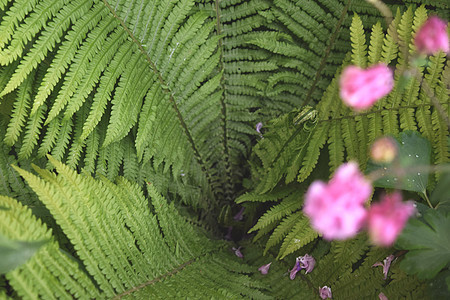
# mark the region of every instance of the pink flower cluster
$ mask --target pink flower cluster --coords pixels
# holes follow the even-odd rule
[[[360,172],[355,162],[350,162],[340,166],[328,184],[321,181],[316,181],[311,184],[305,196],[304,212],[310,219],[313,228],[323,235],[326,240],[343,240],[354,236],[367,224],[369,234],[373,243],[382,246],[391,246],[404,227],[408,219],[415,211],[414,205],[411,201],[402,202],[401,194],[397,192],[389,195],[384,195],[379,203],[373,204],[368,211],[364,205],[372,193],[372,185]]]
[[[384,195],[381,202],[372,204],[368,216],[368,229],[369,235],[374,244],[385,246],[391,246],[395,241],[398,235],[399,235],[410,216],[414,214],[415,210],[414,203],[411,201],[403,202],[401,192],[395,192],[391,194]]]
[[[366,69],[362,69],[356,66],[349,66],[345,68],[340,78],[340,96],[346,105],[357,111],[367,109],[380,99],[389,94],[394,85],[393,73],[390,68],[383,64],[379,64]]]
[[[440,51],[446,52],[450,52],[449,38],[447,32],[447,22],[446,22],[438,17],[432,16],[423,24],[416,34],[414,41],[414,43],[419,53],[431,55],[435,54]]]
[[[328,184],[321,181],[316,181],[311,184],[306,194],[304,212],[311,220],[313,228],[322,234],[324,238],[328,240],[336,239],[343,240],[355,236],[364,224],[367,214],[364,204],[370,196],[372,192],[372,188],[371,183],[358,171],[358,165],[354,162],[350,162],[339,167]]]

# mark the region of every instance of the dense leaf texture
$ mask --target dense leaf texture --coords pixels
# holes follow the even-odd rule
[[[214,243],[180,216],[156,191],[153,186],[149,185],[150,204],[136,185],[120,178],[116,185],[107,179],[95,180],[88,175],[79,175],[61,163],[49,157],[59,175],[34,167],[40,178],[17,167],[18,172],[23,176],[49,210],[72,244],[77,259],[59,249],[58,244],[51,236],[51,232],[26,209],[14,199],[2,196],[0,205],[7,210],[1,210],[2,234],[26,240],[53,239],[44,245],[33,258],[16,270],[6,274],[11,284],[21,296],[28,298],[52,298],[55,294],[59,297],[98,298],[129,295],[134,296],[144,295],[151,298],[198,297],[200,291],[204,296],[215,295],[219,297],[265,297],[256,288],[261,286],[240,273],[248,272],[248,267],[241,265],[225,243]],[[245,288],[235,283],[246,282]]]
[[[319,176],[323,179],[332,174],[339,165],[348,160],[357,160],[362,170],[366,168],[370,146],[375,139],[383,135],[390,135],[398,137],[400,132],[407,130],[420,130],[422,137],[417,133],[400,133],[400,140],[405,142],[402,160],[408,161],[415,158],[413,165],[429,163],[429,143],[431,143],[431,164],[449,163],[450,155],[447,139],[449,130],[442,117],[431,104],[430,97],[415,78],[411,78],[405,88],[401,88],[399,82],[402,77],[401,71],[407,63],[401,53],[393,50],[392,31],[397,30],[399,39],[407,42],[409,50],[413,48],[411,37],[413,33],[426,18],[426,10],[422,6],[415,11],[409,9],[402,15],[398,12],[386,35],[382,36],[378,25],[374,25],[370,42],[369,52],[366,51],[366,39],[360,18],[356,15],[351,25],[352,51],[343,65],[350,63],[365,66],[369,60],[373,63],[396,61],[395,72],[396,84],[393,91],[374,105],[370,110],[362,113],[355,113],[339,99],[338,71],[310,117],[303,117],[304,123],[298,123],[299,112],[295,110],[272,121],[268,124],[262,138],[254,148],[255,158],[252,162],[253,187],[251,191],[238,198],[237,202],[254,201],[282,201],[264,214],[253,230],[260,230],[264,235],[274,229],[272,236],[268,240],[266,250],[283,241],[279,256],[283,257],[297,248],[298,242],[302,246],[315,238],[307,225],[299,228],[304,219],[302,215],[291,214],[292,206],[287,206],[289,194],[269,198],[273,191],[294,188],[300,188],[297,205],[294,210],[300,209],[303,202],[301,195],[306,189],[298,186],[299,182],[309,182],[313,178]],[[429,65],[425,68],[419,68],[420,75],[423,75],[430,88],[440,95],[437,99],[444,111],[448,110],[448,95],[443,90],[449,90],[440,83],[445,82],[450,65],[442,52],[431,57]],[[387,187],[397,187],[400,182],[405,180],[406,189],[415,191],[426,192],[427,184],[427,174],[416,173],[406,178],[398,178],[399,182],[395,183],[393,178],[383,179]],[[323,172],[323,166],[315,169],[322,172],[310,177],[318,162],[321,152],[328,156],[329,172]],[[440,131],[433,130],[434,124],[439,124]],[[417,136],[417,141],[405,141]],[[308,115],[308,110],[299,113]],[[423,147],[417,149],[419,141]],[[411,182],[406,186],[407,179]],[[314,115],[314,121],[309,120]]]
[[[316,297],[318,285],[336,285],[334,293],[348,299],[354,290],[359,297],[374,297],[383,282],[372,280],[375,272],[368,266],[386,254],[368,252],[362,240],[333,245],[331,249],[318,240],[301,211],[303,191],[313,178],[327,176],[344,160],[357,159],[364,168],[367,161],[367,147],[377,137],[384,134],[396,135],[405,130],[419,131],[431,144],[431,162],[448,163],[448,128],[418,79],[412,78],[367,113],[355,115],[338,101],[337,78],[343,61],[363,65],[381,61],[401,69],[409,64],[408,57],[399,50],[397,38],[412,51],[412,36],[428,15],[424,8],[406,10],[404,3],[423,3],[440,15],[449,12],[446,1],[408,0],[388,5],[398,13],[386,33],[378,11],[365,1],[331,0],[302,1],[280,0],[154,0],[20,0],[16,1],[0,0],[0,193],[3,206],[0,231],[8,237],[24,241],[49,240],[27,263],[7,274],[8,284],[23,298],[94,298],[124,296],[145,298],[265,298],[264,292],[281,299],[295,296]],[[259,278],[246,277],[258,267],[238,263],[226,243],[207,239],[202,232],[206,228],[217,234],[218,211],[235,209],[235,198],[242,193],[242,185],[251,189],[237,200],[251,202],[245,213],[247,225],[251,225],[257,202],[280,202],[267,211],[255,225],[256,239],[268,242],[247,252],[266,251],[281,243],[278,259],[307,249],[323,259],[317,270],[332,269],[330,274],[318,271],[308,292],[272,276],[262,285]],[[436,55],[419,71],[447,112],[450,66],[446,56]],[[401,298],[420,288],[420,284],[398,271],[385,293],[406,289]],[[359,281],[353,279],[352,264],[360,264],[366,268],[355,271]],[[370,277],[372,290],[365,292],[363,282]],[[262,136],[254,130],[257,122],[263,122]],[[368,45],[364,30],[371,27],[372,33]],[[140,190],[147,182],[150,186],[145,194]],[[401,72],[396,71],[396,82],[402,81]],[[266,264],[253,257],[248,262]],[[194,227],[188,222],[196,222],[204,228]],[[242,180],[251,172],[252,180]],[[17,172],[28,180],[26,185]],[[10,165],[20,165],[16,172]],[[189,215],[187,222],[180,214]]]

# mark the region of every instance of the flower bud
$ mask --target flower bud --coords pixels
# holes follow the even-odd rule
[[[389,163],[393,161],[397,155],[398,152],[397,145],[396,141],[392,138],[388,137],[384,137],[377,139],[372,145],[370,154],[373,161],[379,163]]]

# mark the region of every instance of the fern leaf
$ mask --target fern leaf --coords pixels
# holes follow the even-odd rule
[[[107,11],[103,6],[97,4],[94,9],[89,10],[81,19],[76,22],[72,30],[68,33],[65,42],[64,40],[53,61],[51,66],[47,71],[36,95],[34,101],[32,114],[34,113],[39,106],[43,104],[64,73],[70,62],[74,60],[77,51],[83,39],[90,30],[99,22],[101,18],[105,17]],[[50,115],[47,122],[51,121],[53,117]]]
[[[270,224],[280,220],[284,217],[301,208],[302,203],[299,199],[301,195],[294,193],[289,195],[285,198],[278,204],[274,206],[265,213],[258,221],[249,231],[249,233],[254,231],[263,229],[265,227],[269,226]]]
[[[28,120],[25,133],[20,150],[18,155],[20,159],[30,157],[35,145],[37,144],[39,136],[38,134],[42,126],[44,115],[46,108],[44,104],[43,106],[39,107],[38,111]]]
[[[360,161],[364,161],[364,156],[361,156],[359,150],[360,148],[358,138],[357,123],[355,119],[352,118],[342,119],[342,129],[341,127],[343,141],[348,158]]]
[[[286,218],[281,221],[280,225],[277,226],[267,242],[265,247],[264,254],[265,255],[270,248],[276,245],[281,242],[284,238],[293,228],[299,220],[303,217],[303,212],[302,214],[301,210],[290,215]]]
[[[304,181],[310,174],[317,163],[320,154],[320,150],[324,145],[328,135],[329,126],[329,122],[320,122],[317,126],[314,134],[311,138],[306,151],[307,151],[297,178],[297,181],[300,182]]]
[[[394,20],[390,23],[388,28],[387,35],[385,35],[382,48],[382,61],[387,64],[388,64],[397,57],[398,49],[398,44],[396,41],[397,32],[397,27],[401,17],[400,11],[398,8]]]
[[[30,75],[22,84],[19,88],[18,94],[14,104],[14,108],[12,112],[11,118],[5,135],[4,140],[7,145],[12,146],[18,140],[19,136],[23,129],[23,126],[25,122],[25,118],[27,117],[30,106],[31,95],[32,89],[32,85],[34,78],[34,74],[30,74]]]
[[[79,86],[83,78],[88,74],[87,71],[91,71],[89,78],[85,84],[80,88],[79,92],[73,100],[71,106],[70,112],[74,112],[73,107],[79,107],[81,102],[84,101],[83,95],[86,97],[90,90],[86,92],[86,85],[92,88],[92,81],[98,79],[99,73],[98,68],[105,67],[108,61],[107,60],[117,48],[123,38],[124,34],[112,34],[105,43],[106,36],[118,25],[112,18],[105,18],[99,23],[95,29],[90,32],[87,39],[88,43],[83,44],[75,57],[65,78],[61,90],[56,98],[48,115],[46,122],[48,123],[62,110]],[[105,47],[101,55],[94,55],[98,52],[98,47]],[[98,63],[90,65],[89,61],[95,58]],[[117,67],[113,62],[111,68]]]
[[[362,22],[359,16],[356,13],[352,20],[352,23],[350,29],[351,34],[352,50],[352,63],[361,68],[367,67],[367,62],[366,55],[367,57],[366,46],[366,40],[365,36]]]
[[[37,34],[48,20],[56,14],[68,1],[42,1],[37,3],[33,10],[27,19],[29,22],[23,22],[20,27],[16,29],[13,38],[9,43],[9,47],[0,52],[0,63],[5,65],[10,63],[22,54],[24,48],[26,43],[31,40],[33,36]],[[14,88],[18,86],[18,82],[10,80],[9,86]],[[19,10],[19,15],[16,16],[20,19],[27,14]],[[29,6],[25,4],[26,10],[31,10]],[[14,23],[17,24],[18,20],[12,18]],[[24,5],[24,2],[19,2],[18,5]],[[10,36],[6,35],[6,39],[9,41]],[[6,94],[4,89],[1,94]],[[31,6],[33,6],[34,2],[30,2]],[[6,27],[10,27],[7,24]]]
[[[94,298],[101,297],[100,293],[87,275],[79,267],[76,261],[60,250],[58,245],[51,237],[51,231],[39,220],[34,217],[29,209],[27,209],[13,199],[2,196],[0,196],[0,205],[9,209],[0,211],[2,233],[17,239],[28,240],[51,240],[39,249],[39,250],[26,264],[8,273],[6,276],[13,288],[15,288],[20,296],[26,298],[45,298],[52,299],[57,297],[61,298],[82,297]]]
[[[112,100],[112,108],[110,121],[103,146],[108,146],[111,142],[116,140],[119,141],[127,134],[133,125],[137,122],[138,116],[141,106],[142,100],[150,86],[152,79],[147,77],[145,73],[149,69],[141,56],[135,54],[135,60],[129,62],[120,79],[113,99]],[[126,97],[130,97],[132,99],[137,99],[137,101],[126,101]]]
[[[298,220],[292,231],[288,233],[283,242],[281,246],[279,254],[279,258],[281,259],[301,248],[312,241],[318,237],[318,233],[310,227],[310,219],[304,216]]]
[[[370,42],[368,54],[369,63],[371,64],[375,64],[380,61],[381,61],[382,56],[383,40],[384,36],[382,28],[380,24],[381,23],[376,23],[372,28],[370,39]]]
[[[331,122],[329,132],[329,137],[328,141],[329,145],[330,159],[329,166],[330,164],[330,172],[333,173],[337,168],[339,166],[343,163],[344,159],[344,142],[342,138],[342,134],[341,127],[337,122]]]
[[[413,14],[412,7],[409,7],[407,11],[403,14],[399,23],[398,28],[399,45],[404,49],[409,49],[409,44],[411,43],[412,33],[411,28],[412,30]],[[406,63],[407,57],[405,56],[409,55],[409,51],[405,53],[403,52],[405,51],[400,51],[398,55],[399,59],[399,63],[402,64]]]
[[[49,23],[45,30],[36,42],[34,47],[26,54],[17,68],[16,71],[4,89],[0,94],[0,97],[16,89],[37,66],[43,59],[47,53],[47,51],[51,51],[64,31],[69,27],[71,21],[78,19],[82,15],[87,12],[92,4],[91,0],[79,0],[70,3],[55,16],[57,21]],[[23,44],[24,41],[18,41],[14,38],[11,42],[12,49],[10,54],[5,57],[0,56],[0,61],[7,62],[12,59],[14,59],[21,54],[22,49],[18,45]],[[64,5],[64,1],[57,1],[52,3],[55,9],[59,5]],[[28,32],[26,28],[24,28],[25,36],[33,34],[33,28],[28,29],[32,32]],[[38,21],[43,22],[44,18],[39,18]],[[36,110],[33,106],[32,112],[33,114]],[[41,23],[40,26],[45,24]]]

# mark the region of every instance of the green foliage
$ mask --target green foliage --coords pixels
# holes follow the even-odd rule
[[[412,38],[428,14],[424,8],[405,10],[404,3],[423,4],[442,16],[449,10],[446,1],[406,0],[388,7],[398,11],[385,36],[380,13],[367,1],[329,0],[181,0],[132,1],[82,0],[0,0],[0,196],[0,233],[11,239],[27,241],[49,240],[24,264],[7,274],[7,283],[0,282],[0,298],[10,295],[22,298],[105,298],[117,297],[156,298],[264,298],[317,297],[317,284],[332,284],[335,297],[374,297],[382,285],[369,265],[387,254],[373,254],[362,241],[329,245],[319,240],[301,212],[303,193],[313,179],[327,177],[346,159],[356,159],[364,168],[369,144],[380,134],[397,135],[404,130],[419,131],[431,144],[431,163],[448,163],[448,128],[418,78],[405,76],[400,70],[410,65],[407,53],[399,52],[397,37],[413,53]],[[381,62],[396,64],[396,89],[370,112],[355,115],[338,101],[338,72],[353,59],[369,65]],[[209,237],[221,231],[217,223],[221,210],[230,215],[237,202],[252,201],[246,208],[245,225],[254,224],[255,213],[264,213],[253,229],[260,245],[246,244],[245,263],[238,262],[227,243]],[[272,257],[290,259],[293,253],[306,250],[323,259],[316,277],[299,285],[280,274],[293,265],[278,261],[272,277],[255,274],[263,252]],[[450,64],[444,55],[432,57],[418,69],[444,109],[448,111],[447,83],[450,79]],[[421,282],[394,269],[393,281],[385,288],[389,297],[414,293],[421,297]],[[263,121],[262,139],[253,126]],[[318,277],[328,272],[327,266],[332,267],[330,281]],[[363,29],[373,26],[369,44]],[[441,177],[431,175],[429,188]],[[281,243],[281,248],[275,256],[271,251]],[[242,185],[252,189],[242,195]],[[370,291],[365,289],[365,281],[371,281]],[[251,173],[252,180],[242,179]]]
[[[373,184],[375,187],[394,188],[418,192],[426,195],[426,188],[428,181],[429,172],[425,170],[419,170],[413,173],[414,168],[418,168],[428,166],[430,161],[430,154],[431,150],[430,143],[416,132],[412,131],[406,131],[399,134],[399,140],[396,147],[398,151],[396,160],[390,164],[377,164],[370,161],[365,172],[369,173],[375,171],[381,171],[380,178],[374,181]],[[396,164],[397,168],[402,168],[407,173],[403,176],[389,175],[395,172],[393,165]]]
[[[3,274],[9,272],[28,260],[29,258],[33,256],[36,251],[46,242],[44,241],[39,241],[29,242],[17,241],[9,239],[2,235],[0,235],[0,253],[2,257],[2,261],[0,263],[0,274]]]
[[[0,232],[10,238],[30,240],[51,239],[26,263],[5,275],[19,296],[27,298],[75,297],[80,298],[105,298],[129,296],[159,298],[188,297],[212,295],[219,297],[242,297],[270,298],[259,292],[261,284],[243,274],[249,272],[249,267],[238,262],[238,258],[234,256],[225,243],[214,243],[177,213],[173,204],[168,204],[152,185],[148,185],[149,203],[138,186],[122,178],[115,184],[105,178],[97,180],[88,175],[79,175],[65,165],[49,157],[58,174],[34,166],[39,177],[16,167],[17,171],[23,176],[49,210],[75,250],[73,257],[61,250],[51,231],[18,202],[12,198],[2,197],[0,203],[6,210],[0,210],[2,224]],[[24,228],[33,228],[32,232]]]
[[[413,274],[417,274],[419,278],[425,278],[429,279],[435,277],[439,271],[450,266],[450,239],[448,233],[448,229],[450,225],[450,214],[441,212],[436,210],[429,209],[425,213],[422,220],[418,219],[410,220],[400,236],[397,242],[396,246],[402,249],[409,250],[400,266],[408,273]]]
[[[373,26],[374,33],[371,35],[369,59],[365,50],[365,38],[360,18],[356,16],[352,24],[352,62],[364,65],[366,61],[377,63],[373,58],[375,54],[381,60],[397,61],[395,76],[395,87],[389,95],[381,100],[370,110],[356,114],[344,105],[339,99],[338,72],[315,109],[313,125],[306,125],[296,128],[292,122],[292,116],[298,114],[296,110],[270,122],[267,126],[262,138],[254,148],[255,158],[252,162],[252,173],[254,185],[251,191],[238,198],[237,202],[248,201],[248,195],[252,195],[252,201],[260,201],[270,195],[271,190],[282,189],[286,184],[297,185],[297,211],[303,203],[302,197],[307,185],[299,186],[291,181],[296,178],[298,182],[309,181],[315,177],[324,177],[330,175],[343,161],[356,160],[364,171],[368,162],[369,146],[378,137],[385,135],[398,136],[400,141],[400,158],[402,165],[415,167],[429,163],[431,143],[431,164],[440,164],[450,162],[450,156],[446,140],[448,136],[448,128],[436,109],[432,108],[429,97],[414,78],[401,90],[398,83],[403,76],[401,71],[407,64],[398,51],[383,51],[379,26]],[[304,217],[298,211],[292,215],[290,206],[275,206],[264,214],[252,230],[262,230],[265,234],[274,230],[268,240],[266,250],[283,241],[280,249],[279,258],[293,251],[300,248],[296,246],[297,241],[305,241],[299,244],[304,245],[315,238],[308,224],[300,225]],[[442,88],[441,84],[450,67],[448,63],[444,66],[445,58],[442,53],[431,57],[428,67],[420,70],[430,87],[435,87],[436,91]],[[390,30],[398,30],[398,35],[411,43],[411,39],[405,37],[413,35],[411,24],[415,15],[414,22],[422,22],[425,8],[421,7],[414,12],[411,8],[403,16],[397,15],[394,25],[398,23],[398,27],[390,27]],[[405,183],[405,189],[417,191],[424,193],[434,185],[434,180],[428,186],[428,173],[419,171],[403,180],[412,180],[409,184]],[[321,152],[328,155],[329,173],[324,175],[314,174],[309,178],[316,166]],[[398,187],[393,178],[385,177],[381,186]],[[448,105],[448,95],[440,94],[440,104],[445,110]],[[425,139],[420,137],[418,133],[399,133],[412,127],[421,132]],[[281,198],[273,198],[272,201],[283,201],[291,196],[287,195]],[[389,42],[392,32],[384,37],[385,45]],[[432,131],[434,121],[442,131]]]

